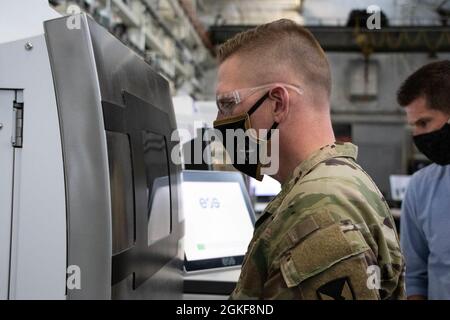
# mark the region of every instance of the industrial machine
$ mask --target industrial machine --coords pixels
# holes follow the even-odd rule
[[[8,21],[9,27],[23,33],[12,39],[0,39],[0,299],[182,299],[182,280],[184,220],[179,211],[180,167],[170,161],[171,135],[176,126],[168,83],[137,55],[85,14],[57,18],[37,5],[31,8],[28,30],[22,25],[26,19]],[[11,12],[0,14],[16,16],[25,9],[22,1],[12,1]]]

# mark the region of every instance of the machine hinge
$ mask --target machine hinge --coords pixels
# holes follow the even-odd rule
[[[24,102],[20,103],[15,101],[13,102],[14,122],[14,128],[12,138],[12,143],[13,147],[18,148],[22,148],[23,142],[23,122]]]

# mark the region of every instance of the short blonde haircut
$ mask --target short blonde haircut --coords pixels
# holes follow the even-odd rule
[[[287,63],[290,69],[301,76],[306,85],[323,89],[329,97],[331,92],[331,77],[329,64],[325,54],[319,43],[315,38],[307,29],[288,19],[282,19],[270,23],[264,24],[236,35],[219,47],[218,54],[219,62],[222,63],[231,56],[236,54],[243,55],[249,58],[253,57],[260,61],[265,58],[264,64],[269,68],[283,62]],[[274,60],[273,63],[266,61],[269,59]]]

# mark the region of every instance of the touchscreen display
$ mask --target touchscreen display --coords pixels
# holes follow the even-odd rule
[[[182,186],[183,190],[183,207],[186,220],[185,249],[186,257],[188,261],[210,259],[245,255],[248,246],[253,234],[253,225],[239,182],[227,182],[185,181]]]

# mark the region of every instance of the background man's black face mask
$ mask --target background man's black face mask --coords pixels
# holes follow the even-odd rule
[[[260,142],[251,141],[250,139],[245,139],[245,144],[243,147],[238,145],[235,140],[233,151],[227,150],[232,161],[232,165],[238,170],[256,179],[261,181],[263,177],[261,173],[260,148],[262,147]],[[263,96],[252,106],[248,112],[220,120],[214,122],[214,128],[222,133],[222,143],[226,149],[227,145],[226,136],[226,130],[243,130],[243,132],[251,128],[250,115],[258,109],[269,96],[269,92],[268,92]],[[269,131],[266,140],[270,140],[271,134],[271,130],[276,128],[278,124],[275,122]],[[250,156],[250,153],[256,153],[257,163],[252,163],[249,161],[255,157]]]
[[[447,123],[440,129],[432,132],[414,136],[414,142],[418,149],[433,162],[439,165],[446,165],[450,164],[450,124]]]

